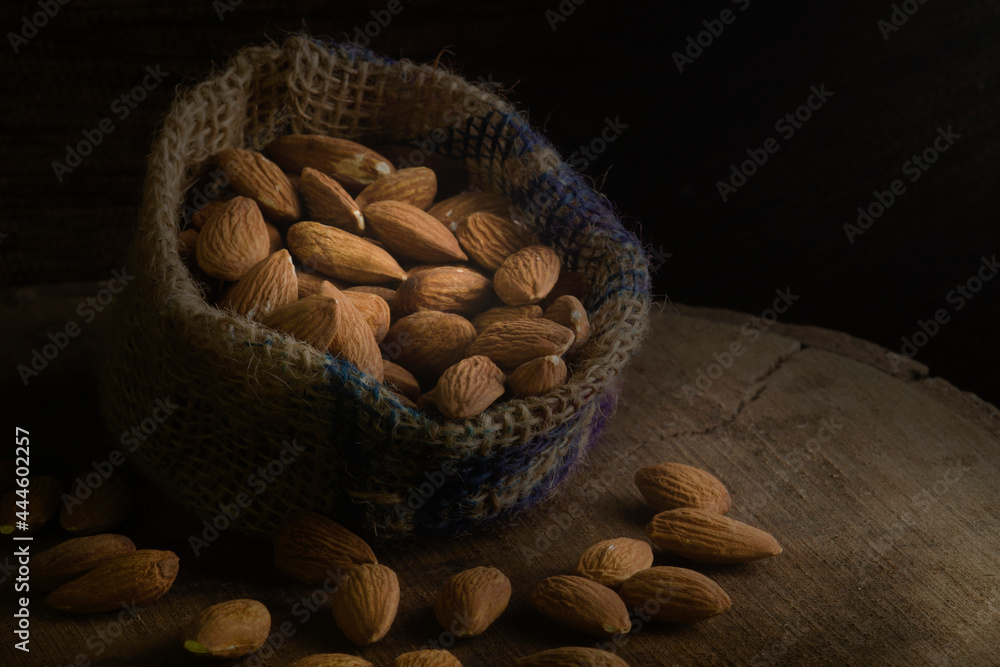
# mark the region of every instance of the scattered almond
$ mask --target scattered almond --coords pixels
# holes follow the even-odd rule
[[[276,530],[274,536],[275,565],[279,572],[306,584],[320,584],[339,573],[363,564],[375,564],[377,560],[370,547],[359,537],[338,523],[314,512],[300,511],[287,515]]]
[[[693,623],[712,617],[728,609],[731,605],[731,599],[715,581],[699,573],[685,568],[661,566],[645,569],[634,574],[622,584],[619,594],[627,606],[641,609],[656,620],[672,623]]]
[[[659,512],[647,526],[646,531],[650,540],[659,547],[693,561],[709,563],[739,563],[766,558],[782,553],[782,548],[769,533],[710,511],[691,508],[680,508]]]
[[[642,468],[635,473],[634,482],[649,506],[656,512],[686,507],[700,509],[725,515],[731,507],[731,495],[719,479],[704,470],[680,463],[662,463],[656,465]]]
[[[639,571],[649,568],[653,562],[653,554],[650,545],[644,541],[621,537],[602,541],[591,546],[582,555],[576,570],[576,574],[593,580],[603,585],[614,588]]]
[[[102,534],[70,539],[34,556],[31,561],[31,588],[36,591],[47,592],[53,590],[114,557],[135,551],[135,547],[131,540],[125,536],[113,534]]]
[[[18,491],[25,492],[19,487],[8,491],[0,500],[0,534],[33,535],[42,529],[58,514],[60,507],[60,498],[63,488],[62,482],[54,476],[43,475],[29,478],[27,512],[26,529],[17,527],[22,520],[24,509],[16,504],[24,499],[18,495]]]
[[[514,664],[518,667],[629,667],[626,662],[612,653],[594,648],[578,647],[564,647],[542,651],[519,659]]]
[[[185,632],[183,646],[190,653],[218,658],[234,659],[248,655],[258,650],[266,641],[270,631],[271,618],[266,606],[256,600],[246,599],[234,599],[214,605],[204,610],[191,620]]]
[[[331,597],[331,606],[336,623],[350,641],[361,646],[372,644],[385,636],[391,626],[398,608],[400,593],[397,577],[390,568],[377,564],[362,564],[348,571],[344,580]]]
[[[462,667],[462,663],[452,654],[449,651],[441,649],[429,649],[405,653],[398,656],[393,663],[393,667]]]
[[[301,659],[293,663],[290,667],[375,667],[372,663],[362,658],[347,654],[315,654]]]
[[[490,567],[476,567],[459,573],[451,577],[437,593],[435,607],[436,618],[443,628],[458,637],[475,636],[482,634],[501,614],[506,608],[511,595],[511,585],[509,580],[500,570]]]
[[[94,613],[118,610],[124,605],[147,606],[161,597],[169,590],[176,576],[180,561],[174,552],[146,549],[123,554],[109,559],[77,578],[59,587],[44,598],[43,603],[51,608],[72,613]]]
[[[612,590],[587,578],[570,575],[556,575],[543,580],[534,587],[529,597],[531,603],[541,614],[565,627],[591,635],[602,637],[629,632],[631,625],[628,612],[623,602]]]
[[[60,526],[69,533],[76,535],[93,535],[107,532],[116,528],[128,517],[132,506],[132,491],[128,484],[116,473],[104,478],[96,488],[89,487],[83,478],[95,474],[92,470],[77,478],[70,487],[71,493],[64,495],[59,520]],[[89,493],[83,492],[85,488]]]

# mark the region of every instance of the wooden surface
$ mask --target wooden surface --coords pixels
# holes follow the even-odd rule
[[[483,637],[460,641],[452,650],[466,666],[511,664],[514,657],[561,645],[594,645],[598,640],[563,630],[536,614],[526,601],[532,584],[547,576],[571,571],[584,547],[616,535],[642,538],[650,515],[630,481],[635,469],[658,461],[680,461],[710,470],[726,483],[735,501],[729,516],[767,529],[783,544],[784,554],[766,561],[734,566],[700,566],[657,552],[656,563],[689,565],[715,579],[732,596],[733,608],[714,619],[688,627],[648,626],[621,638],[618,653],[632,665],[898,664],[994,665],[1000,644],[1000,509],[995,495],[1000,482],[1000,416],[996,408],[960,391],[912,362],[894,370],[880,347],[840,334],[810,327],[775,325],[756,340],[740,331],[749,314],[671,306],[655,315],[654,334],[628,371],[618,413],[596,449],[555,498],[510,522],[461,539],[379,550],[378,558],[397,572],[403,592],[398,618],[388,636],[376,645],[356,651],[337,629],[327,608],[307,613],[303,602],[315,589],[280,578],[272,569],[270,545],[225,533],[195,560],[186,539],[201,523],[155,498],[146,499],[123,529],[142,548],[171,548],[179,554],[182,568],[172,591],[122,628],[115,614],[74,617],[49,612],[33,597],[31,660],[13,651],[9,632],[0,646],[0,664],[64,665],[81,664],[167,666],[202,663],[181,650],[179,635],[187,620],[205,606],[231,598],[250,597],[264,601],[272,615],[272,631],[289,634],[268,660],[218,663],[284,665],[313,652],[355,652],[378,665],[390,665],[395,654],[435,642],[452,643],[433,620],[434,589],[454,572],[476,565],[496,565],[513,580],[513,595],[507,611]],[[41,404],[47,393],[65,400],[77,441],[50,444],[82,462],[98,456],[114,442],[86,435],[100,433],[85,365],[69,363],[38,380],[29,406],[16,403],[21,426],[51,420],[52,408]],[[747,350],[720,374],[710,366],[737,340]],[[689,401],[682,392],[701,372],[717,376],[705,392]],[[8,580],[0,609],[8,626],[14,609]],[[65,537],[51,530],[36,539],[36,551]]]

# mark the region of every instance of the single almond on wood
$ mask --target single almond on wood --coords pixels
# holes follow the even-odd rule
[[[192,619],[185,632],[183,645],[186,650],[193,654],[230,659],[239,658],[250,654],[261,648],[266,641],[270,631],[271,618],[266,606],[258,601],[250,599],[234,599],[214,605],[204,610]]]
[[[230,310],[243,317],[258,320],[271,311],[298,299],[299,288],[294,265],[291,256],[287,250],[279,250],[251,267],[235,285],[220,300],[219,307],[225,310]]]
[[[376,343],[380,343],[385,337],[389,329],[391,316],[389,304],[380,296],[368,292],[346,290],[341,293],[348,299],[362,315],[367,323],[374,337]]]
[[[513,369],[531,360],[551,355],[560,356],[569,349],[574,337],[572,331],[563,326],[542,318],[501,321],[494,323],[481,332],[467,350],[467,355],[486,355],[503,369]]]
[[[268,255],[270,241],[265,222],[257,205],[254,201],[245,197],[237,197],[225,203],[222,209],[207,221],[198,236],[196,250],[197,264],[210,276],[230,281],[238,280],[248,270]]]
[[[413,167],[398,170],[394,173],[382,177],[367,186],[357,197],[357,203],[362,209],[372,203],[388,200],[403,202],[424,210],[431,206],[437,193],[437,179],[434,171],[426,167]]]
[[[377,559],[367,543],[342,525],[317,513],[306,511],[299,511],[290,514],[284,518],[275,531],[273,539],[275,556],[275,565],[279,572],[306,584],[320,584],[332,577],[335,581],[339,573],[363,564],[377,564]]]
[[[532,236],[528,230],[517,225],[512,220],[484,211],[479,211],[468,216],[464,223],[460,224],[455,234],[461,246],[472,260],[492,272],[497,271],[506,258],[532,242]]]
[[[250,198],[256,201],[264,215],[274,220],[284,223],[294,222],[301,217],[301,207],[297,192],[280,167],[258,152],[241,149],[226,149],[218,153],[217,160],[222,167],[229,175],[233,189],[240,195]]]
[[[372,663],[362,658],[347,654],[341,654],[317,654],[305,657],[293,663],[290,667],[375,667]]]
[[[590,332],[590,326],[587,313],[582,303],[573,295],[563,295],[555,300],[545,311],[543,317],[569,328],[574,334],[575,338],[571,346],[573,350],[581,348],[589,338]]]
[[[452,654],[448,651],[443,649],[429,649],[405,653],[398,656],[393,663],[393,667],[462,667],[462,663]]]
[[[543,651],[520,658],[514,664],[518,667],[629,667],[628,663],[612,653],[595,648],[579,647],[563,647]]]
[[[491,567],[475,567],[452,576],[437,592],[435,606],[436,618],[443,628],[458,637],[475,636],[482,634],[501,614],[506,608],[511,595],[511,584],[508,578],[498,569]]]
[[[436,385],[436,405],[440,412],[451,419],[466,419],[478,415],[504,393],[504,373],[486,356],[471,356],[446,369]]]
[[[529,595],[530,603],[544,616],[567,628],[595,636],[603,637],[630,632],[631,626],[628,612],[623,602],[612,590],[587,578],[570,575],[556,575],[543,580],[536,585]]]
[[[161,597],[169,590],[176,576],[180,561],[174,552],[146,549],[120,555],[107,560],[79,577],[61,586],[44,598],[43,603],[51,608],[72,613],[94,613],[118,610],[124,605],[147,606]]]
[[[634,482],[648,505],[657,512],[686,507],[700,509],[725,515],[731,507],[731,496],[721,481],[707,471],[684,464],[667,462],[639,469],[634,476]]]
[[[317,170],[308,167],[302,170],[301,190],[310,219],[359,235],[365,231],[365,222],[359,205],[337,181]]]
[[[290,335],[310,345],[323,352],[327,351],[340,326],[344,310],[337,298],[315,295],[293,301],[264,314],[260,321],[263,325]]]
[[[422,311],[401,318],[392,324],[381,346],[386,357],[408,370],[419,380],[422,386],[433,386],[443,372],[466,356],[467,347],[476,339],[476,332],[471,322],[459,315],[435,311]]]
[[[383,369],[384,384],[392,390],[414,402],[419,400],[421,393],[420,386],[415,376],[403,367],[389,360],[382,359]]]
[[[482,211],[502,216],[509,216],[511,209],[511,202],[501,195],[490,193],[479,193],[469,192],[456,195],[435,204],[427,212],[442,222],[454,233],[458,228],[471,214]]]
[[[392,624],[398,608],[400,592],[397,577],[390,568],[377,564],[362,564],[350,570],[343,581],[331,597],[331,606],[336,624],[353,643],[364,646],[374,643],[386,635]]]
[[[603,585],[614,588],[637,572],[650,567],[654,561],[651,546],[645,541],[621,537],[602,541],[591,546],[582,555],[576,569],[576,574],[593,580]]]
[[[60,511],[60,499],[63,489],[63,484],[57,477],[47,475],[28,477],[27,502],[27,519],[23,518],[25,507],[17,504],[24,501],[25,490],[20,488],[10,489],[0,500],[0,535],[33,535],[46,526]]]
[[[77,478],[70,488],[71,493],[63,495],[59,521],[62,528],[73,535],[91,535],[107,532],[116,528],[128,518],[132,505],[132,491],[128,484],[118,475],[114,474],[102,479],[96,487],[91,487],[86,480],[95,474],[93,470]]]
[[[468,258],[459,245],[458,241],[451,231],[434,217],[415,206],[404,202],[385,200],[369,204],[363,210],[364,217],[373,233],[386,247],[397,255],[425,262],[437,262],[464,261]]]
[[[663,549],[697,562],[724,564],[748,562],[773,556],[782,553],[782,548],[772,536],[764,531],[711,511],[691,508],[681,508],[659,512],[646,527],[647,536],[653,543]]]
[[[693,623],[712,617],[728,609],[731,605],[730,597],[715,581],[699,573],[685,568],[662,566],[645,569],[635,573],[622,584],[619,595],[629,607],[641,609],[656,620],[672,623]]]
[[[503,302],[512,306],[536,303],[544,298],[556,283],[561,267],[559,258],[555,251],[545,245],[531,245],[517,251],[505,259],[494,275],[494,289]]]
[[[357,297],[347,297],[343,291],[334,300],[339,311],[339,323],[334,331],[328,347],[329,352],[337,357],[345,359],[355,365],[359,370],[372,376],[379,382],[383,381],[381,353],[372,328],[365,316],[354,304],[352,300]],[[388,319],[384,324],[388,329]],[[378,300],[378,297],[370,297]],[[382,327],[381,322],[377,326]]]
[[[541,317],[543,312],[541,308],[537,305],[532,304],[521,306],[497,306],[477,314],[470,319],[478,332],[481,332],[490,325],[496,322],[517,319],[528,319]]]
[[[362,238],[343,230],[310,221],[303,221],[289,227],[287,237],[288,249],[306,266],[333,277],[350,282],[377,283],[404,280],[406,276],[405,272],[388,253]]]
[[[319,135],[287,135],[270,143],[266,149],[272,160],[288,172],[299,173],[308,166],[335,178],[351,195],[358,193],[366,186],[382,177],[395,172],[395,168],[382,156],[371,149],[350,140]]]
[[[427,310],[440,311],[461,314],[471,314],[486,309],[496,301],[490,280],[477,272],[461,268],[448,268],[442,267],[420,272],[406,280],[396,291],[396,302],[401,311],[406,314]]]
[[[568,370],[561,356],[549,355],[523,363],[507,376],[507,384],[513,396],[521,398],[548,393],[565,383]]]
[[[33,590],[44,592],[51,591],[105,562],[117,556],[136,551],[132,541],[123,535],[109,534],[102,534],[70,539],[34,556],[31,561],[31,576],[30,585]]]

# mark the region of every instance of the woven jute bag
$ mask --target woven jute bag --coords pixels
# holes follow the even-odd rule
[[[455,534],[526,508],[549,496],[595,442],[615,405],[622,369],[648,333],[649,277],[646,253],[609,206],[508,103],[489,90],[436,67],[388,59],[351,44],[338,44],[298,35],[280,44],[245,48],[209,78],[179,94],[163,122],[150,155],[139,222],[126,267],[135,277],[118,302],[101,369],[102,405],[111,433],[123,433],[142,423],[144,440],[127,453],[137,470],[157,489],[209,520],[240,510],[231,529],[264,536],[292,509],[311,509],[352,525],[374,539]],[[573,363],[567,385],[542,397],[499,401],[473,420],[453,421],[402,405],[395,395],[345,361],[208,305],[179,256],[177,239],[186,192],[204,173],[206,160],[224,148],[258,148],[287,133],[319,133],[373,144],[424,140],[412,156],[414,167],[429,148],[465,163],[474,186],[509,196],[517,212],[562,258],[567,269],[585,272],[593,335]],[[155,412],[162,422],[149,420],[158,405],[177,406]]]

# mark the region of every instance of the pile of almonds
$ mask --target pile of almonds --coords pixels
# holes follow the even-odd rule
[[[288,135],[273,141],[263,153],[242,149],[225,149],[212,158],[228,175],[231,188],[193,214],[191,227],[180,232],[181,256],[217,307],[289,335],[351,363],[398,394],[402,403],[457,419],[473,418],[502,396],[523,397],[547,393],[565,383],[568,374],[565,358],[579,350],[589,337],[588,315],[582,303],[583,279],[580,273],[563,272],[559,256],[512,217],[511,203],[499,194],[464,191],[436,202],[439,178],[430,167],[394,168],[388,158],[359,143],[320,135]]]

